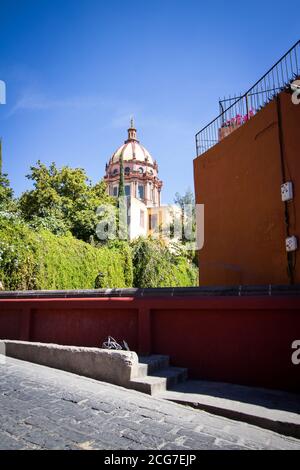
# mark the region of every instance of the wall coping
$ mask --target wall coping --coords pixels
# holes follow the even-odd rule
[[[124,297],[128,298],[161,297],[178,297],[227,296],[231,297],[250,296],[300,296],[300,283],[293,285],[249,285],[217,286],[186,287],[166,288],[147,288],[143,289],[135,288],[109,289],[93,289],[71,290],[48,290],[14,291],[0,291],[0,299],[32,299],[47,298],[51,299],[60,298],[107,298]]]

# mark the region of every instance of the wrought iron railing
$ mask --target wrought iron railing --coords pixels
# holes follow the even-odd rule
[[[250,88],[247,92],[242,95],[224,100],[219,101],[221,114],[213,120],[196,134],[196,146],[197,156],[201,155],[247,121],[263,107],[274,98],[277,94],[288,86],[291,82],[300,76],[300,40],[299,40]]]

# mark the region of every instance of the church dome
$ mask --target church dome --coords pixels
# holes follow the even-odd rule
[[[135,141],[125,143],[113,154],[112,159],[112,163],[118,163],[122,154],[123,158],[123,162],[128,161],[135,159],[142,162],[147,161],[151,164],[153,164],[153,160],[151,154],[141,144]]]
[[[118,197],[121,175],[123,172],[124,192],[125,196],[137,199],[141,201],[148,207],[160,207],[160,195],[163,183],[158,176],[158,167],[157,162],[153,159],[151,155],[140,143],[137,139],[135,126],[132,118],[128,132],[128,139],[116,151],[112,156],[105,168],[105,174],[104,179],[107,184],[107,190],[108,194],[114,197]],[[121,172],[121,167],[124,170]]]
[[[153,165],[154,163],[153,159],[151,155],[147,149],[140,144],[136,137],[136,130],[134,126],[133,120],[131,120],[131,124],[128,130],[128,138],[121,147],[120,146],[112,156],[111,163],[119,163],[121,157],[122,155],[124,163],[129,161],[136,160],[140,162],[147,162]]]

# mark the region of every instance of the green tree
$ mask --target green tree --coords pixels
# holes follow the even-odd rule
[[[181,216],[182,238],[182,242],[184,243],[188,241],[185,235],[185,226],[191,223],[192,230],[194,234],[196,229],[195,212],[195,200],[192,191],[188,188],[183,196],[177,192],[175,194],[174,203],[180,207],[181,211]],[[191,207],[191,211],[187,211],[187,207]],[[192,218],[192,220],[189,219]],[[175,224],[175,219],[174,222]]]
[[[188,205],[190,204],[194,206],[195,204],[195,200],[193,192],[188,188],[185,193],[186,194],[182,195],[178,192],[175,193],[174,203],[180,206],[182,210],[184,209],[184,205]]]
[[[184,246],[193,241],[186,237],[186,232],[191,232],[190,235],[196,235],[196,221],[195,204],[195,200],[193,192],[188,188],[183,195],[177,192],[175,194],[174,203],[180,207],[181,211],[181,218],[180,223],[182,231],[181,236],[181,240]],[[188,255],[194,264],[198,265],[198,259],[197,252],[193,249],[194,250],[189,250]],[[174,229],[174,225],[171,229],[171,234]],[[176,220],[174,219],[173,223],[176,224]],[[187,208],[191,208],[188,211]],[[187,226],[189,230],[186,230]]]
[[[0,174],[0,209],[1,211],[6,210],[11,210],[13,205],[13,190],[11,189],[9,180],[6,174]]]
[[[198,271],[191,261],[182,254],[179,256],[169,250],[162,240],[141,237],[132,242],[133,281],[133,286],[141,288],[154,287],[168,287],[191,286],[197,285]]]
[[[125,196],[124,178],[124,168],[123,159],[123,155],[121,155],[120,160],[120,173],[119,182],[118,197],[122,197]]]
[[[119,179],[118,198],[117,205],[118,211],[116,215],[117,221],[118,236],[123,239],[123,238],[127,238],[127,230],[128,230],[126,213],[127,215],[127,198],[125,198],[124,172],[123,155],[121,155],[120,160],[120,174]]]
[[[2,171],[2,141],[0,138],[0,210],[3,211],[9,211],[13,209],[13,191],[11,188],[9,180],[7,174],[3,174]]]
[[[0,139],[0,174],[2,174],[2,139]]]
[[[31,171],[27,178],[33,181],[33,189],[22,194],[19,200],[19,205],[22,215],[26,221],[36,228],[40,226],[48,229],[57,234],[67,233],[69,230],[76,238],[88,241],[94,235],[99,218],[96,211],[99,206],[107,204],[114,204],[114,199],[107,195],[105,182],[101,181],[93,186],[82,168],[72,168],[65,166],[59,170],[53,162],[49,167],[39,161],[36,165],[31,167]]]

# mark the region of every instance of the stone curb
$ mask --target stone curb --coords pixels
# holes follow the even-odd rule
[[[135,352],[73,346],[64,346],[55,344],[6,340],[0,340],[0,344],[5,345],[5,354],[10,357],[62,370],[128,388],[130,388],[130,381],[138,376],[138,357]]]
[[[286,412],[281,410],[272,410],[259,406],[247,404],[242,404],[241,402],[230,400],[224,400],[208,396],[208,400],[194,399],[183,399],[172,396],[172,391],[157,395],[161,398],[166,399],[175,403],[187,406],[229,419],[243,422],[273,431],[282,435],[291,436],[300,439],[300,415],[295,413]]]

